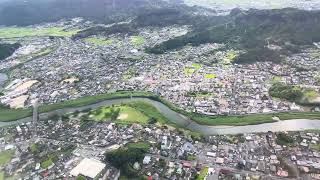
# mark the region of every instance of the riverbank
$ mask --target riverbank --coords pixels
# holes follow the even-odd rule
[[[147,98],[156,101],[161,102],[172,110],[183,115],[187,117],[193,121],[201,125],[216,126],[237,126],[254,125],[266,123],[271,123],[276,121],[271,118],[274,116],[280,117],[280,120],[301,119],[315,119],[320,120],[320,113],[304,112],[287,113],[265,114],[260,114],[240,116],[211,116],[200,114],[188,112],[182,110],[174,105],[170,102],[150,92],[130,92],[124,91],[122,92],[110,93],[93,96],[89,96],[67,101],[49,105],[43,105],[39,107],[39,113],[43,113],[53,111],[60,109],[80,107],[101,102],[107,100],[128,98],[132,97],[137,98]],[[0,121],[4,122],[13,121],[27,117],[32,116],[32,109],[16,109],[0,108]]]

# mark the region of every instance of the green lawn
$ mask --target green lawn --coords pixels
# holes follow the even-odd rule
[[[38,150],[38,145],[35,143],[34,143],[30,145],[30,149],[32,153],[36,153]]]
[[[130,40],[133,45],[138,46],[143,45],[145,43],[146,39],[144,37],[140,36],[131,36]]]
[[[119,105],[115,106],[107,106],[99,109],[101,113],[93,115],[93,119],[98,120],[96,121],[101,121],[109,119],[112,115],[112,111],[114,111],[119,110],[119,114],[117,118],[116,122],[122,124],[130,124],[134,123],[147,124],[149,119],[149,117],[138,110],[129,106],[125,105]]]
[[[3,166],[10,162],[13,156],[14,156],[15,150],[7,150],[0,153],[0,166]]]
[[[201,170],[199,175],[196,180],[204,180],[208,173],[209,168],[207,167],[206,167]]]
[[[195,70],[199,70],[202,66],[202,65],[197,63],[193,63],[192,66],[193,68],[194,66]]]
[[[212,79],[216,78],[216,75],[214,74],[206,74],[205,73],[204,78],[208,79]]]
[[[6,28],[0,28],[0,38],[14,38],[23,37],[42,36],[53,36],[66,37],[70,37],[78,32],[79,30],[64,31],[64,29],[60,27],[44,28],[39,29],[31,28],[13,27],[10,27]]]
[[[184,72],[186,75],[190,75],[194,73],[195,71],[195,69],[194,68],[190,68],[186,67],[185,69],[184,67]]]
[[[170,121],[162,114],[153,106],[151,104],[141,101],[134,101],[136,102],[132,102],[128,103],[129,106],[134,108],[138,110],[149,117],[150,118],[154,118],[159,122],[163,124],[170,123],[172,122]]]
[[[275,115],[281,119],[279,120],[283,120],[300,119],[315,119],[320,120],[320,113],[314,112],[290,112],[288,113],[280,113]]]
[[[53,164],[53,162],[52,158],[48,158],[48,159],[42,162],[41,162],[40,166],[42,167],[40,168],[46,169]]]

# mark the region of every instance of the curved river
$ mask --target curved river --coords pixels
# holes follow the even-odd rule
[[[119,104],[137,100],[146,102],[151,104],[158,109],[159,112],[163,113],[166,118],[180,126],[202,133],[205,135],[226,134],[231,134],[250,133],[261,132],[274,131],[272,132],[281,131],[296,131],[310,129],[320,128],[320,120],[308,120],[306,119],[281,121],[256,125],[236,126],[213,126],[201,125],[174,111],[169,108],[165,105],[160,102],[156,101],[146,98],[125,98],[123,99],[119,99],[107,100],[94,104],[84,106],[80,107],[70,108],[66,108],[53,111],[46,113],[39,114],[40,119],[45,119],[49,115],[53,113],[57,113],[61,115],[66,113],[70,113],[76,111],[81,111],[89,108],[93,109],[98,108],[102,106],[107,106]],[[32,121],[32,117],[28,117],[16,121],[8,122],[0,122],[0,127],[8,126],[26,122]]]

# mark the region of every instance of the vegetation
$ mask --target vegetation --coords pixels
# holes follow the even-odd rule
[[[120,169],[122,174],[127,177],[133,178],[138,177],[138,173],[133,168],[133,164],[136,162],[140,162],[144,159],[144,155],[148,150],[150,146],[149,144],[144,142],[139,142],[141,143],[130,143],[126,145],[126,146],[114,151],[108,152],[105,155],[105,160],[115,167]]]
[[[228,16],[219,16],[221,22],[228,22],[228,26],[226,23],[220,24],[208,25],[208,22],[200,25],[191,32],[185,35],[171,39],[146,50],[149,52],[159,54],[173,49],[177,49],[189,44],[196,46],[201,44],[214,42],[217,43],[223,43],[235,49],[245,52],[233,57],[235,63],[249,63],[259,61],[265,61],[282,62],[282,55],[294,52],[298,52],[302,46],[309,45],[320,40],[320,35],[318,34],[320,27],[317,22],[320,16],[320,11],[307,11],[295,9],[283,9],[261,10],[256,10],[252,9],[245,12],[235,8]],[[268,48],[269,44],[277,45],[283,48],[280,50],[273,50]]]
[[[136,102],[132,102],[128,103],[129,106],[141,112],[145,115],[149,117],[149,122],[153,119],[157,122],[164,123],[162,124],[172,123],[171,121],[167,121],[169,120],[155,108],[155,107],[148,103],[141,101],[134,101]]]
[[[77,180],[86,180],[86,177],[82,175],[78,175],[76,179]]]
[[[4,166],[5,165],[9,162],[10,162],[10,161],[14,155],[15,151],[13,150],[7,150],[0,153],[0,166]]]
[[[22,27],[11,27],[9,28],[0,28],[0,38],[15,38],[24,37],[43,36],[49,36],[70,37],[78,32],[80,30],[73,30],[67,31],[60,27],[43,28],[39,29],[30,28]]]
[[[76,17],[81,17],[101,23],[107,23],[120,22],[125,20],[141,12],[144,12],[144,9],[149,9],[154,7],[163,6],[168,3],[158,0],[154,0],[155,4],[151,3],[147,3],[150,1],[144,0],[125,0],[117,1],[114,8],[112,4],[113,0],[107,0],[103,1],[99,0],[94,0],[82,1],[79,4],[79,0],[61,0],[49,1],[29,0],[27,3],[23,1],[13,1],[1,2],[0,9],[0,24],[3,25],[10,26],[14,25],[23,26],[37,24],[45,22],[52,22],[57,21],[61,19],[68,19]]]
[[[277,136],[276,143],[280,145],[283,145],[290,146],[294,144],[294,139],[290,136],[289,136],[286,134],[282,132],[278,133]]]
[[[312,144],[311,143],[310,148],[316,151],[320,151],[320,144]]]
[[[42,167],[40,168],[46,169],[53,164],[53,160],[50,156],[49,158],[42,162],[41,162],[40,166]]]
[[[281,99],[285,99],[289,101],[295,102],[299,102],[302,99],[303,95],[302,89],[296,86],[286,85],[279,83],[275,83],[277,84],[273,84],[273,85],[269,90],[269,94],[273,97],[279,98]]]
[[[0,61],[12,55],[21,45],[22,44],[16,43],[12,44],[0,44]]]
[[[139,46],[144,44],[145,43],[145,39],[143,37],[139,36],[132,36],[131,39],[131,43],[136,46]]]
[[[197,159],[195,155],[190,155],[190,153],[187,157],[188,162],[189,161],[193,161]]]
[[[111,45],[112,44],[116,41],[112,39],[93,38],[92,37],[90,38],[86,38],[85,41],[92,44],[99,46]]]
[[[135,27],[134,27],[130,24],[117,24],[110,27],[97,26],[93,27],[80,31],[76,34],[71,37],[74,39],[79,39],[86,38],[93,35],[99,35],[106,36],[118,33],[123,34],[127,34],[132,35],[137,33],[137,31]]]
[[[101,108],[97,110],[93,111],[93,119],[98,120],[96,121],[101,121],[110,119],[116,122],[116,123],[127,124],[137,123],[146,124],[148,123],[149,117],[138,110],[134,108],[127,105],[119,105],[115,106],[110,106]]]
[[[207,167],[203,168],[200,172],[200,173],[196,179],[197,180],[205,180],[206,175],[207,176],[209,168]]]
[[[29,148],[30,148],[30,151],[34,154],[36,154],[38,151],[38,145],[36,143],[32,143],[34,144],[31,144]]]
[[[204,78],[209,79],[213,79],[217,77],[215,74],[206,74],[205,73]]]
[[[5,172],[4,171],[0,171],[0,180],[4,180],[5,178]]]
[[[311,89],[305,89],[298,87],[300,86],[287,85],[283,84],[278,82],[279,83],[274,83],[270,89],[269,90],[269,94],[273,97],[283,99],[303,105],[311,105],[310,101],[319,96],[317,92],[315,90]]]

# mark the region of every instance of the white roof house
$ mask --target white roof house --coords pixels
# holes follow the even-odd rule
[[[143,160],[143,164],[145,164],[145,165],[150,163],[151,159],[151,157],[149,156],[145,156]]]
[[[105,164],[99,161],[98,160],[85,158],[85,159],[82,160],[75,168],[71,170],[70,175],[75,176],[75,177],[79,175],[79,174],[90,178],[94,179],[103,171],[106,166]]]

